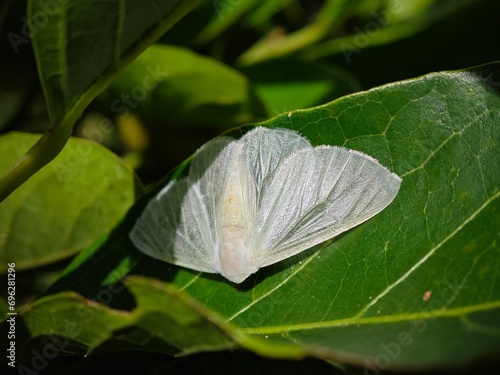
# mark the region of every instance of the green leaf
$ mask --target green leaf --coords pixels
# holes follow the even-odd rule
[[[498,351],[500,340],[499,238],[497,220],[499,209],[500,161],[498,124],[500,120],[500,62],[464,71],[435,73],[407,81],[394,83],[339,99],[326,105],[277,117],[259,125],[292,128],[309,138],[314,145],[325,144],[346,146],[370,154],[403,178],[401,190],[393,203],[373,219],[334,239],[287,260],[261,270],[241,285],[233,285],[218,275],[202,274],[154,260],[134,249],[128,238],[129,232],[148,200],[164,185],[165,181],[140,200],[102,246],[82,253],[47,295],[17,317],[26,325],[26,334],[17,341],[20,347],[36,346],[42,338],[58,333],[68,336],[87,351],[120,348],[124,340],[149,350],[185,353],[201,350],[219,350],[222,346],[221,334],[227,336],[229,348],[237,345],[267,356],[296,358],[307,354],[336,361],[383,368],[445,366],[457,365]],[[158,307],[158,317],[171,316],[174,309],[200,326],[179,342],[184,322],[172,318],[171,324],[154,330],[135,323],[132,329],[123,330],[120,322],[99,325],[99,337],[90,340],[96,333],[91,320],[85,325],[77,314],[73,314],[82,331],[77,335],[61,330],[62,321],[77,309],[66,309],[68,290],[77,292],[89,299],[110,305],[106,307],[79,297],[81,309],[97,311],[107,318],[145,311],[151,306],[143,299],[153,297]],[[202,346],[195,332],[206,338],[206,320],[217,327]],[[120,282],[126,275],[142,275],[162,280],[125,279],[126,290]],[[187,166],[186,162],[172,177],[177,177]],[[51,316],[45,313],[50,303]]]
[[[33,46],[41,82],[47,104],[51,125],[47,131],[29,151],[27,155],[0,177],[0,202],[4,199],[29,178],[57,155],[64,146],[72,131],[73,127],[83,111],[97,95],[109,84],[116,73],[127,65],[183,16],[198,4],[200,0],[179,0],[164,2],[131,0],[125,1],[114,0],[97,2],[92,0],[71,0],[60,3],[48,3],[33,0],[28,2],[28,13]]]
[[[225,337],[218,325],[231,326],[213,314],[214,321],[207,320],[199,311],[204,311],[202,306],[176,290],[173,286],[141,278],[133,278],[128,280],[126,285],[133,293],[138,304],[137,308],[129,312],[125,311],[111,310],[107,306],[86,300],[74,292],[63,292],[33,303],[24,316],[23,321],[31,327],[41,322],[49,322],[55,332],[64,332],[65,338],[43,337],[44,342],[54,342],[66,352],[85,353],[85,347],[92,348],[114,338],[121,349],[147,349],[155,351],[161,350],[172,354],[176,352],[225,349],[235,345]],[[119,287],[102,290],[112,297],[114,293],[119,292]],[[161,335],[157,337],[157,332],[168,332],[168,340],[162,340]],[[54,320],[54,311],[58,312]],[[129,341],[130,335],[135,338]]]
[[[257,92],[266,105],[268,112],[275,115],[293,110],[306,108],[325,103],[344,95],[360,90],[359,84],[355,78],[347,72],[334,66],[291,59],[275,59],[252,65],[242,70],[257,87]]]
[[[170,134],[170,128],[176,124],[207,124],[215,126],[220,131],[248,122],[266,118],[266,113],[247,77],[235,70],[217,61],[195,53],[185,48],[157,44],[150,47],[121,73],[117,76],[108,89],[99,96],[100,103],[106,103],[119,116],[125,116],[132,110],[141,115],[167,122],[169,126],[163,126],[168,132],[165,137]]]
[[[136,188],[141,188],[136,183],[134,173],[113,154],[97,144],[87,140],[72,138],[62,153],[0,205],[0,270],[5,272],[8,262],[15,262],[17,271],[46,264],[72,255],[91,244],[98,238],[108,233],[134,202]],[[18,133],[11,133],[0,137],[0,172],[2,172],[17,159],[21,157],[38,137],[37,135]]]

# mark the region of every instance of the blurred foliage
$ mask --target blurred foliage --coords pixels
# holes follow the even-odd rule
[[[500,54],[494,43],[498,28],[494,14],[500,11],[500,4],[494,0],[434,1],[427,0],[399,1],[391,0],[365,1],[308,1],[207,0],[180,21],[161,38],[159,42],[187,47],[201,55],[209,56],[241,71],[258,92],[257,101],[262,101],[268,118],[293,109],[306,108],[327,102],[343,95],[385,83],[418,76],[433,71],[457,69],[497,60]],[[168,149],[154,142],[142,153],[130,146],[126,136],[111,108],[112,103],[127,91],[114,98],[110,96],[118,83],[113,83],[87,110],[94,120],[99,113],[114,125],[112,135],[100,141],[126,158],[139,170],[141,178],[147,183],[157,180],[192,153],[197,147],[222,131],[249,121],[243,120],[232,124],[185,122],[166,116],[154,116],[171,110],[163,103],[157,103],[157,109],[146,103],[133,103],[129,111],[140,111],[137,124],[148,129],[172,129],[172,138],[182,140]],[[0,96],[0,103],[4,109],[0,118],[0,129],[40,132],[48,128],[48,120],[37,78],[30,43],[22,34],[26,23],[23,19],[25,10],[22,2],[5,2],[3,10],[3,30],[0,48],[4,57],[0,62],[3,86]],[[278,57],[266,55],[249,63],[240,63],[247,52],[259,48],[270,53],[278,48],[276,43],[287,47]],[[293,43],[299,35],[315,35],[304,44]],[[81,120],[75,134],[82,135],[82,127],[93,125]],[[144,76],[136,76],[137,82],[130,81],[129,86],[141,85]],[[263,118],[260,110],[251,122]],[[12,37],[13,33],[23,38],[21,42]],[[157,139],[159,134],[152,134],[149,139]],[[456,41],[460,41],[460,48],[456,48]],[[124,80],[123,74],[115,80]],[[83,120],[89,119],[84,113]]]

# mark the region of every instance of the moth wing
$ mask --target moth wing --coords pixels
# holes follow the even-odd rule
[[[232,155],[237,144],[233,139],[225,137],[218,137],[207,143],[196,152],[191,162],[188,176],[171,182],[150,201],[130,233],[130,237],[135,246],[144,253],[154,258],[185,267],[204,272],[213,273],[218,273],[218,261],[216,255],[218,243],[217,232],[217,211],[223,196],[223,190],[232,167],[233,160]]]
[[[381,165],[374,159],[362,153],[342,148],[324,146],[300,150],[289,157],[276,171],[273,177],[264,185],[257,216],[259,226],[255,240],[255,247],[260,254],[261,267],[275,263],[298,253],[335,236],[371,218],[390,204],[398,192],[401,182],[400,178]]]
[[[304,148],[311,148],[309,141],[296,132],[291,130],[280,128],[274,129],[270,129],[263,127],[257,127],[246,134],[239,141],[245,146],[248,169],[253,178],[256,192],[256,200],[262,191],[262,187],[272,179],[276,171],[276,168],[282,165],[285,160],[292,154]]]

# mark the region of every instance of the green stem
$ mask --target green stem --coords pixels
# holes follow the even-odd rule
[[[57,156],[68,140],[72,130],[72,127],[59,126],[61,127],[49,127],[42,136],[19,161],[8,169],[0,178],[0,202],[5,199],[22,184],[43,167]]]

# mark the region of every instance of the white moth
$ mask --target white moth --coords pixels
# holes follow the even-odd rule
[[[260,268],[270,265],[299,253],[331,238],[371,218],[391,203],[400,189],[401,179],[369,156],[346,148],[325,146],[312,147],[308,141],[297,133],[288,129],[256,127],[238,140],[224,136],[216,138],[202,146],[193,156],[187,176],[170,182],[148,204],[130,233],[133,244],[142,252],[154,258],[199,271],[220,274],[234,283],[240,283]]]

